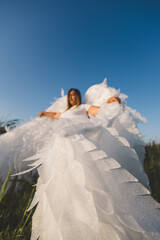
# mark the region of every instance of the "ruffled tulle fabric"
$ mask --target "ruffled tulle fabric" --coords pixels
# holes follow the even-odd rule
[[[3,154],[0,162],[1,176],[4,180],[9,167],[14,161],[14,171],[18,172],[22,171],[26,177],[28,172],[36,167],[39,176],[35,195],[28,211],[37,205],[32,221],[32,229],[31,240],[92,240],[130,240],[151,239],[156,240],[160,239],[160,214],[159,210],[160,204],[153,200],[150,194],[149,182],[143,168],[144,150],[144,143],[141,138],[141,134],[137,128],[137,121],[146,121],[140,115],[128,107],[125,102],[126,95],[120,93],[120,92],[108,87],[104,81],[102,84],[93,86],[86,92],[85,103],[92,105],[96,95],[99,94],[100,101],[96,104],[101,106],[100,110],[96,118],[91,116],[88,117],[83,109],[88,109],[89,105],[81,106],[83,113],[76,116],[78,111],[73,109],[66,113],[64,112],[59,120],[55,120],[44,117],[35,119],[24,125],[19,127],[0,138],[0,150]],[[120,105],[116,103],[108,105],[104,104],[104,98],[106,94],[113,96],[121,96],[122,104]],[[47,111],[60,108],[63,110],[66,99],[65,95],[53,104]]]

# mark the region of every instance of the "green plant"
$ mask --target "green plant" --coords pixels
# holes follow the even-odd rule
[[[11,179],[10,175],[11,173],[11,169],[10,169],[7,176],[6,180],[3,185],[0,197],[0,240],[28,240],[30,239],[32,220],[32,216],[35,210],[35,208],[31,210],[28,212],[27,210],[33,198],[35,191],[35,185],[33,188],[33,184],[35,184],[37,179],[37,174],[34,174],[34,176],[28,178],[32,180],[22,179],[18,179],[18,177],[14,177],[14,179]],[[6,190],[9,183],[10,185],[7,191]]]
[[[146,149],[146,153],[144,163],[144,167],[147,174],[150,182],[150,186],[152,191],[152,195],[154,199],[160,202],[160,144],[153,141],[153,142],[146,144],[145,149]]]

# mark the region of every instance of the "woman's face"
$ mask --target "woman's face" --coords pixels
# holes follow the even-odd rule
[[[69,101],[70,105],[71,103],[71,106],[77,105],[77,100],[76,95],[74,91],[75,90],[72,90],[69,95],[69,99],[68,97]]]

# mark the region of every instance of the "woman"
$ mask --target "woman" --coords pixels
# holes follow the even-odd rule
[[[134,114],[129,108],[125,107],[115,95],[111,98],[107,97],[110,104],[103,103],[100,107],[90,104],[81,104],[81,99],[79,91],[72,89],[68,92],[67,99],[67,110],[59,112],[44,111],[38,114],[38,118],[16,129],[12,132],[7,134],[3,142],[8,142],[12,143],[11,153],[15,156],[14,161],[20,164],[20,159],[26,158],[25,161],[30,162],[31,170],[37,168],[39,176],[35,195],[29,210],[38,203],[32,222],[32,231],[31,240],[37,239],[46,240],[79,240],[83,239],[88,240],[117,240],[160,239],[160,221],[159,204],[152,199],[148,189],[148,180],[138,156],[141,156],[142,151],[138,151],[137,145],[134,144],[133,137],[139,144],[139,134],[134,123]],[[107,86],[102,86],[104,92],[108,90]],[[98,95],[97,86],[94,92]],[[91,89],[91,95],[93,95],[93,89]],[[135,151],[131,146],[135,146]],[[4,146],[1,142],[0,147]]]
[[[72,88],[68,91],[67,96],[67,110],[68,110],[75,106],[75,107],[79,107],[81,104],[81,95],[79,90],[74,88]],[[50,117],[54,119],[59,119],[60,115],[61,117],[61,112],[55,113],[57,112],[41,112],[37,115],[40,117],[45,116]],[[99,106],[88,106],[88,110],[85,112],[88,114],[95,116],[97,115],[100,108]],[[120,103],[120,98],[116,97],[110,97],[107,101],[107,103],[113,103],[115,102]],[[82,106],[85,107],[87,106]]]

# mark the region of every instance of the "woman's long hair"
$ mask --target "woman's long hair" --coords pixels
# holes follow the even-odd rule
[[[69,98],[71,90],[72,92],[73,90],[76,96],[76,100],[77,102],[76,106],[82,105],[81,104],[81,94],[79,90],[74,88],[73,88],[69,89],[69,90],[67,94],[67,110],[71,108],[72,106],[69,102]]]

